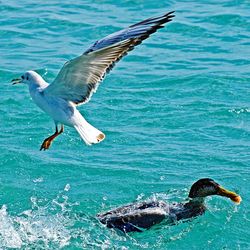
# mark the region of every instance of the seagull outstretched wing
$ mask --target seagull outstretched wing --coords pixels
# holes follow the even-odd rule
[[[70,101],[76,104],[82,104],[88,102],[93,94],[97,89],[100,83],[108,72],[113,68],[116,62],[117,62],[137,45],[147,38],[153,33],[164,26],[164,24],[171,21],[174,16],[172,11],[159,17],[151,18],[145,20],[120,31],[114,33],[102,39],[97,41],[85,52],[80,56],[66,62],[53,82],[44,90],[46,94],[60,97],[68,101]]]

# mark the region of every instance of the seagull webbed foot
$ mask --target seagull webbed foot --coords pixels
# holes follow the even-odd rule
[[[62,133],[63,133],[64,129],[63,125],[61,125],[61,128],[59,132],[57,127],[56,125],[56,130],[54,134],[44,140],[40,148],[40,152],[42,150],[46,151],[45,150],[49,149],[50,146],[52,142],[56,137]]]
[[[51,144],[52,140],[49,140],[49,138],[46,138],[43,142],[40,148],[40,152],[42,150],[46,151],[45,150],[49,149],[49,148]]]

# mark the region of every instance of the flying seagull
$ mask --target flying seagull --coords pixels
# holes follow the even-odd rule
[[[64,125],[74,127],[86,144],[89,145],[101,142],[106,136],[99,130],[88,123],[77,109],[78,105],[87,103],[90,99],[93,93],[95,93],[100,83],[106,75],[114,66],[117,62],[137,45],[166,24],[172,20],[174,11],[172,11],[158,17],[150,18],[130,26],[127,28],[109,35],[97,41],[81,55],[73,59],[66,62],[52,83],[48,84],[39,74],[33,71],[27,71],[20,78],[12,80],[13,84],[23,83],[28,85],[30,94],[34,102],[45,112],[51,116],[55,124],[55,133],[44,140],[41,146],[40,150],[47,150],[50,146],[53,140],[64,131]]]

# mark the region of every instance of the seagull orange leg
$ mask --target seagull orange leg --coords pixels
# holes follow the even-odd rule
[[[64,129],[64,127],[65,126],[61,125],[61,128],[59,132],[57,127],[56,125],[56,129],[55,133],[44,140],[41,146],[40,151],[42,150],[46,150],[49,149],[50,146],[53,140],[62,133],[63,133]]]

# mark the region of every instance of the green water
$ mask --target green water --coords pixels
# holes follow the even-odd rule
[[[0,249],[174,249],[250,249],[250,200],[249,196],[250,182],[250,118],[249,114],[250,54],[250,2],[246,0],[230,1],[151,1],[84,1],[78,0],[65,2],[59,1],[21,1],[12,0],[0,2],[0,203]],[[100,144],[87,147],[72,128],[66,128],[65,133],[56,139],[49,151],[43,152],[38,151],[43,139],[54,132],[53,121],[35,106],[30,97],[26,85],[12,86],[10,80],[19,76],[27,70],[36,69],[48,82],[52,81],[65,61],[82,53],[97,39],[143,19],[176,9],[176,16],[174,20],[133,51],[119,63],[101,85],[89,103],[79,108],[88,121],[106,134],[106,139]],[[185,200],[192,183],[202,177],[209,177],[226,187],[239,193],[244,201],[237,207],[231,201],[218,197],[206,199],[208,210],[205,215],[186,223],[181,223],[172,227],[163,223],[145,232],[126,235],[106,228],[95,219],[96,214],[123,204],[155,197],[168,202]]]

